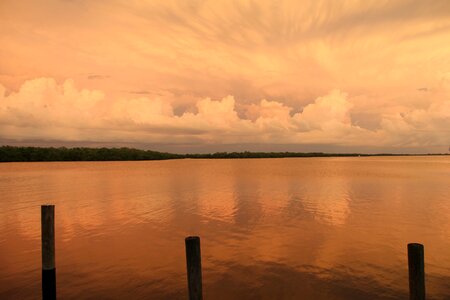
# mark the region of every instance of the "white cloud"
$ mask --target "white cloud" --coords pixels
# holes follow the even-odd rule
[[[304,107],[302,111],[294,114],[292,108],[278,101],[264,100],[245,107],[245,119],[238,116],[235,97],[228,96],[220,100],[198,99],[195,105],[196,111],[175,115],[173,106],[163,96],[145,97],[118,100],[108,99],[103,92],[96,90],[77,89],[71,79],[61,84],[50,78],[39,78],[24,82],[18,91],[7,95],[4,87],[0,85],[0,134],[2,138],[16,140],[92,141],[107,142],[183,143],[187,142],[204,143],[254,143],[333,144],[349,146],[438,146],[447,145],[450,141],[450,100],[440,93],[440,98],[432,103],[425,109],[413,109],[407,108],[402,112],[388,112],[381,115],[380,129],[374,130],[364,129],[352,123],[351,115],[354,105],[348,95],[338,90],[334,90]]]
[[[353,105],[347,100],[347,95],[338,90],[334,90],[326,96],[320,97],[312,104],[306,106],[301,114],[297,114],[296,117],[302,130],[306,131],[317,130],[324,130],[333,131],[339,128],[346,127],[352,127],[350,115],[350,111]]]

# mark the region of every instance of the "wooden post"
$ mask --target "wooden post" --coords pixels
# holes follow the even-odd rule
[[[202,280],[201,259],[200,242],[200,238],[196,236],[186,237],[185,240],[186,253],[187,269],[187,273],[189,296],[189,300],[202,300]]]
[[[410,300],[425,300],[425,282],[424,259],[424,247],[422,244],[414,243],[409,243],[408,246],[408,258],[409,276],[409,280]]]
[[[41,228],[42,250],[42,296],[43,300],[56,300],[56,280],[55,257],[55,240],[54,217],[54,205],[41,205]]]

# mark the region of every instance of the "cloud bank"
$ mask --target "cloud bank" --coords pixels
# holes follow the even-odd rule
[[[379,127],[375,129],[369,129],[359,126],[351,118],[355,106],[348,94],[337,89],[317,98],[298,112],[280,101],[263,99],[257,103],[241,107],[238,112],[236,99],[232,95],[219,99],[201,98],[196,101],[193,109],[175,115],[173,105],[163,97],[141,97],[112,100],[107,98],[104,92],[98,90],[78,89],[73,80],[67,80],[60,84],[53,78],[38,78],[24,82],[18,91],[6,94],[6,88],[0,85],[0,135],[6,139],[17,140],[82,141],[157,143],[238,144],[256,143],[277,144],[332,144],[346,146],[396,146],[400,147],[445,146],[450,143],[450,98],[446,97],[438,101],[434,101],[426,108],[383,113],[380,118]]]
[[[418,150],[446,151],[449,145],[450,19],[450,2],[446,0],[423,1],[417,0],[344,0],[340,1],[318,0],[191,0],[144,1],[122,0],[98,1],[74,0],[70,1],[54,0],[30,1],[2,0],[0,6],[0,84],[2,84],[0,140],[31,141],[151,142],[169,144],[187,143],[200,145],[258,143],[280,145],[284,143],[346,146],[350,152],[356,146],[418,147]]]

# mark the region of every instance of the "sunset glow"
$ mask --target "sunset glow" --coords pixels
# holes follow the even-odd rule
[[[97,143],[111,145],[126,145],[170,151],[247,150],[300,150],[381,152],[447,152],[450,142],[450,2],[445,0],[427,1],[97,1],[71,0],[21,1],[3,0],[0,4],[0,143],[5,144],[65,145]]]

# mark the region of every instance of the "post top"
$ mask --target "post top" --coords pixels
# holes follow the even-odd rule
[[[414,248],[416,249],[425,247],[422,245],[424,244],[416,243],[408,243],[408,248]]]

